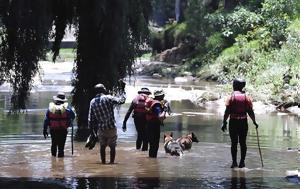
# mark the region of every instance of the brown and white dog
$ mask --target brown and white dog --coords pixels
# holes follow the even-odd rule
[[[169,134],[164,134],[164,144],[165,152],[170,154],[172,156],[181,156],[183,153],[182,149],[179,143],[174,139],[173,138],[173,134],[172,132]]]
[[[176,143],[177,141],[180,145],[182,149],[183,150],[187,150],[191,149],[192,145],[193,142],[197,142],[198,143],[199,141],[195,134],[192,131],[190,134],[186,135],[184,135],[176,140]]]

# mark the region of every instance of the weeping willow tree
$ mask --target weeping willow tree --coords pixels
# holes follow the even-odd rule
[[[1,1],[1,32],[0,59],[2,80],[6,80],[11,84],[13,91],[11,102],[12,102],[12,109],[25,109],[25,102],[28,96],[28,93],[31,87],[32,79],[38,70],[38,60],[44,57],[48,41],[49,28],[51,21],[47,15],[49,15],[50,11],[47,6],[41,1],[30,1],[20,0],[18,1]]]
[[[76,28],[76,35],[77,41],[75,67],[73,68],[74,76],[72,83],[73,87],[72,96],[72,102],[77,113],[78,137],[82,138],[86,137],[87,131],[87,119],[89,104],[94,95],[93,90],[93,86],[98,83],[102,83],[111,91],[117,87],[118,80],[132,73],[131,67],[135,57],[140,54],[144,44],[146,44],[148,37],[147,23],[151,8],[151,1],[147,0],[49,0],[0,0],[0,65],[0,82],[7,81],[11,83],[13,90],[12,101],[13,109],[19,109],[26,108],[25,103],[29,93],[34,75],[38,72],[38,61],[44,57],[48,49],[48,42],[49,38],[54,38],[54,42],[52,48],[54,62],[59,53],[60,44],[67,28],[71,26]]]

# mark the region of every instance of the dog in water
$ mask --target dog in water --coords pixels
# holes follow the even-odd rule
[[[176,140],[177,143],[179,143],[183,151],[186,150],[190,150],[192,146],[193,141],[194,142],[197,142],[198,144],[199,141],[195,134],[192,131],[190,134],[186,135],[184,135]]]
[[[172,132],[169,134],[164,134],[164,144],[165,152],[170,154],[172,156],[181,156],[183,153],[182,149],[179,143],[174,139],[173,138],[173,134]]]

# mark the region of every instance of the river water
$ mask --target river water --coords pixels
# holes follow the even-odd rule
[[[45,112],[49,102],[59,89],[70,93],[70,72],[50,67],[48,73],[43,75],[44,80],[33,88],[29,101],[27,111],[16,115],[8,115],[10,93],[7,86],[0,86],[0,188],[72,188],[76,189],[93,188],[220,188],[299,188],[296,184],[288,182],[285,177],[288,171],[298,172],[300,157],[298,150],[300,134],[299,129],[299,118],[285,113],[257,114],[257,121],[259,125],[259,136],[263,159],[264,168],[262,168],[258,149],[256,132],[252,123],[250,123],[247,141],[248,149],[246,160],[246,168],[240,169],[231,169],[230,141],[228,133],[221,133],[220,124],[223,116],[222,107],[218,107],[207,109],[196,107],[188,100],[189,94],[196,90],[207,90],[215,86],[208,83],[175,83],[171,80],[156,80],[145,78],[133,78],[126,88],[128,98],[127,103],[123,105],[115,112],[118,128],[118,140],[116,164],[110,165],[101,165],[99,158],[99,145],[92,150],[84,149],[85,142],[74,142],[74,155],[71,156],[70,131],[68,135],[65,152],[66,157],[62,159],[52,158],[50,154],[50,139],[44,139],[42,135],[42,126]],[[145,86],[152,90],[158,88],[164,88],[167,99],[170,99],[173,114],[167,118],[161,132],[161,141],[157,159],[148,159],[147,153],[135,150],[135,144],[136,134],[132,119],[127,122],[127,132],[122,132],[121,124],[130,102],[137,90]],[[200,143],[193,143],[192,149],[186,152],[180,157],[173,157],[164,153],[162,135],[167,132],[173,132],[175,138],[193,131],[198,138]]]

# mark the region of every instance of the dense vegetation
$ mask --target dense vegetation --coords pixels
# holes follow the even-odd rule
[[[48,40],[53,37],[54,41],[52,48],[53,56],[53,61],[59,55],[60,45],[66,29],[71,26],[76,28],[76,38],[77,42],[73,84],[74,88],[72,92],[72,103],[76,109],[78,126],[78,134],[84,134],[87,129],[87,117],[90,99],[94,96],[93,86],[98,83],[103,83],[110,91],[114,91],[118,86],[118,80],[127,74],[131,75],[131,66],[136,56],[140,54],[141,49],[147,40],[148,29],[147,27],[151,6],[150,2],[146,0],[93,0],[91,1],[79,0],[0,0],[0,84],[6,81],[10,83],[13,89],[12,102],[12,110],[22,109],[26,108],[26,102],[31,86],[32,79],[38,71],[38,61],[45,58],[49,43]]]
[[[160,52],[166,49],[170,46],[175,46],[181,43],[187,43],[192,50],[182,67],[182,71],[190,71],[196,76],[205,79],[212,79],[222,83],[228,83],[235,77],[242,77],[246,78],[249,84],[247,90],[251,92],[258,91],[262,100],[270,100],[274,103],[279,103],[285,101],[298,101],[299,96],[298,91],[300,84],[299,70],[300,66],[300,18],[299,14],[300,8],[300,2],[296,0],[261,0],[243,1],[230,7],[226,6],[226,1],[218,1],[217,6],[210,4],[217,1],[206,1],[190,0],[185,10],[185,19],[183,23],[176,23],[167,24],[159,35],[154,32],[152,39],[159,37],[165,42],[155,51]]]

